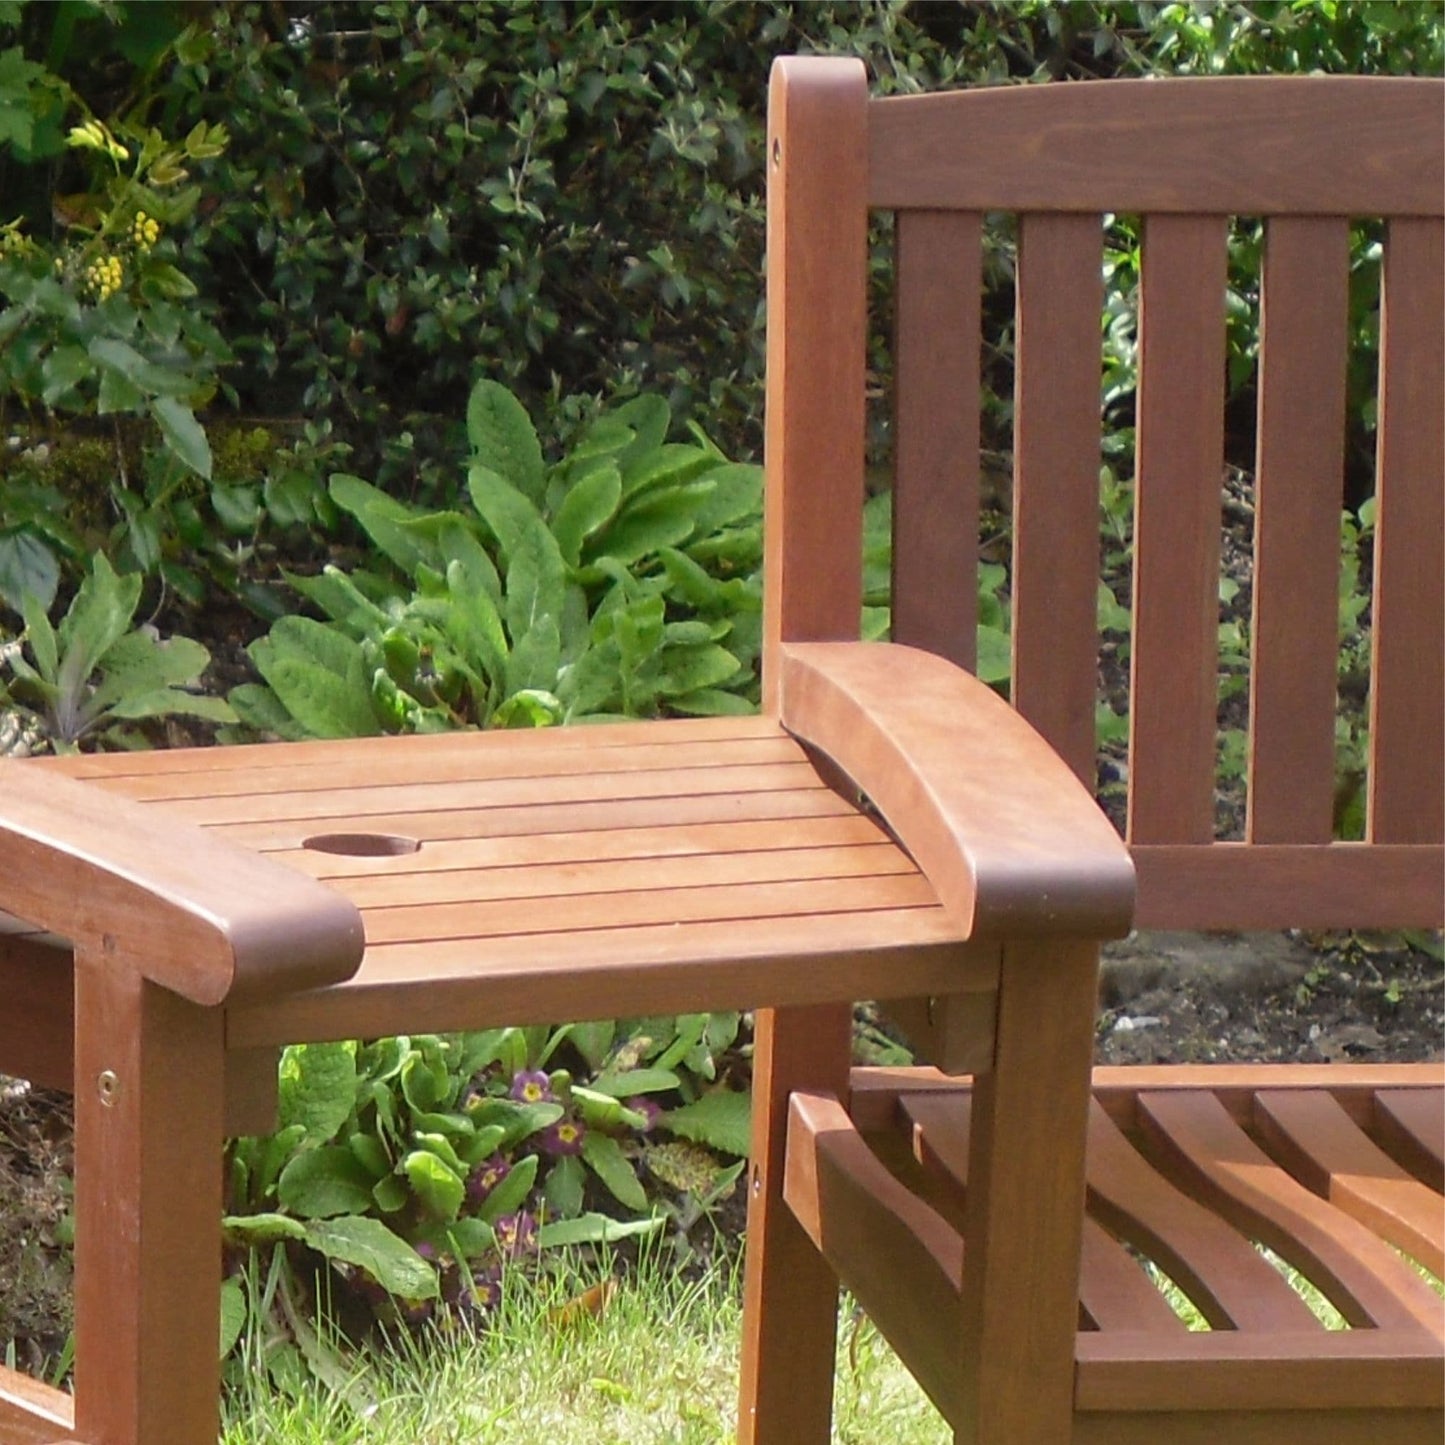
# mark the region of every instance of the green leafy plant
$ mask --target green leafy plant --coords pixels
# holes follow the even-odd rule
[[[361,525],[389,571],[327,569],[316,577],[289,580],[326,618],[284,617],[249,651],[267,686],[245,685],[230,695],[239,714],[253,728],[292,737],[547,724],[580,717],[747,712],[753,707],[760,630],[761,474],[756,466],[731,463],[696,429],[690,442],[667,442],[671,411],[659,397],[639,397],[597,417],[565,454],[549,465],[530,417],[504,387],[486,380],[474,387],[467,409],[469,511],[419,512],[351,474],[331,477],[330,498]]]
[[[278,1129],[267,1137],[234,1140],[228,1153],[229,1190],[224,1232],[238,1267],[257,1250],[274,1258],[265,1307],[293,1299],[306,1260],[321,1261],[333,1285],[385,1316],[414,1324],[444,1305],[466,1317],[494,1304],[503,1264],[535,1249],[611,1241],[661,1230],[670,1215],[682,1228],[695,1222],[736,1179],[741,1165],[720,1163],[718,1154],[742,1159],[748,1148],[748,1100],[718,1078],[718,1060],[736,1042],[738,1014],[701,1015],[606,1023],[292,1046],[282,1055]],[[234,1315],[256,1308],[257,1290],[228,1285],[232,1343],[241,1332]]]
[[[117,575],[103,555],[98,555],[57,628],[34,597],[25,598],[23,646],[12,644],[0,651],[0,691],[0,705],[9,704],[30,722],[56,752],[73,753],[85,742],[135,746],[143,741],[132,725],[142,720],[184,715],[219,723],[235,721],[227,703],[194,690],[210,656],[200,643],[178,636],[162,641],[148,629],[131,627],[143,587],[138,575]]]

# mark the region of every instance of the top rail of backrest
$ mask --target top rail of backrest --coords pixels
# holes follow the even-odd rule
[[[872,100],[868,118],[869,204],[877,208],[991,211],[1098,211],[1200,214],[1438,216],[1445,212],[1445,151],[1439,83],[1430,79],[1326,76],[1173,78],[999,87]]]

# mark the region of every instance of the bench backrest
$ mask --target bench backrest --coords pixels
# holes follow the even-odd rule
[[[978,548],[981,242],[986,212],[1017,216],[1011,591],[1012,701],[1091,786],[1095,770],[1103,226],[1108,212],[1142,216],[1127,834],[1140,873],[1139,923],[1177,927],[1428,926],[1441,921],[1445,830],[1445,596],[1445,258],[1445,82],[1308,76],[1046,84],[869,101],[857,61],[792,58],[775,66],[769,151],[768,637],[856,637],[864,422],[868,209],[895,212],[893,637],[973,666]],[[1226,258],[1230,217],[1264,218],[1245,841],[1215,841],[1219,588],[1225,390]],[[1339,524],[1343,487],[1350,223],[1384,220],[1365,842],[1332,844],[1337,699]]]

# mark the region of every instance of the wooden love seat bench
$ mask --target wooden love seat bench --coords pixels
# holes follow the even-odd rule
[[[1013,703],[1090,788],[1095,780],[1103,226],[1115,214],[1141,220],[1126,835],[1137,878],[1136,925],[1173,929],[1438,928],[1445,916],[1445,723],[1442,204],[1445,200],[1445,86],[1438,81],[1300,77],[1051,84],[870,100],[856,61],[792,58],[774,67],[769,148],[769,502],[817,518],[851,514],[860,477],[868,215],[893,221],[893,638],[972,667],[978,522],[982,236],[999,212],[1015,226],[1011,622]],[[1046,922],[1047,904],[1005,944],[996,1012],[983,1019],[969,999],[935,997],[894,1011],[936,1069],[847,1069],[846,1042],[806,1011],[771,1021],[758,1123],[779,1205],[771,1272],[754,1237],[742,1438],[756,1445],[819,1445],[828,1438],[835,1287],[846,1284],[965,1442],[987,1445],[1282,1445],[1291,1442],[1433,1445],[1445,1431],[1445,1299],[1441,1299],[1445,1064],[1091,1069],[1090,952]],[[1333,839],[1339,564],[1352,221],[1375,224],[1382,248],[1366,833],[1358,843]],[[1215,839],[1226,288],[1260,297],[1245,836]],[[855,540],[821,527],[787,559],[793,588],[806,567],[822,593],[850,566]],[[1226,274],[1230,218],[1263,220],[1261,274]],[[1259,1245],[1316,1287],[1349,1328],[1326,1330]],[[1141,1266],[1147,1260],[1183,1291],[1209,1329],[1189,1330]]]
[[[289,1041],[726,1007],[758,1009],[740,1438],[755,1445],[821,1445],[828,1437],[839,1276],[879,1321],[966,1442],[1045,1445],[1077,1440],[1416,1442],[1440,1436],[1440,1316],[1392,1250],[1437,1262],[1440,1071],[1090,1076],[1098,945],[1131,927],[1438,926],[1441,916],[1441,86],[1428,82],[1294,79],[1072,85],[871,102],[854,61],[782,61],[771,98],[764,711],[738,719],[0,762],[0,1069],[76,1093],[76,1395],[0,1370],[3,1445],[206,1445],[217,1437],[221,1137],[272,1118],[278,1049]],[[1267,213],[1248,833],[1241,843],[1214,843],[1215,649],[1226,220]],[[1093,804],[1102,215],[1145,212],[1128,843]],[[1348,218],[1386,218],[1367,838],[1332,843],[1335,598]],[[973,676],[981,216],[1019,213],[1011,707]],[[869,206],[898,212],[894,642],[859,638]],[[886,1000],[943,1073],[849,1074],[851,1005]],[[1355,1328],[1336,1337],[1305,1321],[1251,1247],[1257,1238],[1307,1269]],[[1217,1329],[1188,1337],[1141,1288],[1126,1247],[1152,1252]]]

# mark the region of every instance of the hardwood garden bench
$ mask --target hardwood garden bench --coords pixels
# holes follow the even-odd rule
[[[853,596],[830,610],[858,546],[837,520],[857,512],[862,436],[867,213],[894,213],[894,639],[972,667],[979,475],[981,229],[990,212],[1017,224],[1011,589],[1013,703],[1084,782],[1095,780],[1103,217],[1142,218],[1127,827],[1140,926],[1193,929],[1438,927],[1445,912],[1445,726],[1442,204],[1445,200],[1445,87],[1437,81],[1302,77],[1044,85],[870,101],[855,61],[780,61],[771,92],[769,251],[769,502],[785,536],[783,597],[816,599],[783,636],[851,637]],[[1442,1273],[1442,1066],[1099,1069],[1090,1082],[1094,950],[1043,879],[1022,911],[970,931],[1003,942],[996,1014],[947,995],[906,1011],[941,1070],[848,1069],[842,1025],[805,1012],[775,1015],[761,1044],[763,1187],[749,1241],[750,1325],[742,1438],[759,1445],[827,1440],[837,1279],[849,1286],[964,1441],[993,1445],[1439,1441],[1443,1428],[1445,1304],[1400,1255]],[[1215,810],[1227,224],[1232,216],[1264,219],[1246,827],[1242,842],[1216,841]],[[1350,223],[1384,221],[1366,839],[1332,842]],[[968,902],[938,862],[922,796],[874,799],[947,902]],[[1328,1296],[1351,1328],[1327,1332],[1254,1243],[1269,1247]],[[1191,1333],[1139,1267],[1145,1257],[1183,1288],[1212,1328]],[[856,780],[870,753],[851,734],[835,760]],[[969,777],[978,761],[958,742],[954,768]],[[789,649],[783,646],[783,718],[788,719]]]
[[[1438,1163],[1439,1074],[1336,1073],[1289,1073],[1225,1077],[1217,1094],[1180,1075],[1090,1084],[1097,948],[1139,919],[1185,927],[1434,924],[1440,915],[1440,88],[1427,83],[1302,81],[1102,84],[870,104],[855,62],[787,61],[776,71],[771,146],[765,705],[759,718],[0,762],[0,1070],[76,1092],[76,1396],[0,1370],[0,1440],[7,1445],[198,1445],[216,1436],[222,1134],[269,1128],[285,1042],[735,1006],[759,1007],[741,1438],[784,1445],[827,1439],[838,1265],[964,1438],[1038,1445],[1068,1440],[1078,1374],[1079,1438],[1159,1439],[1158,1410],[1182,1411],[1181,1441],[1219,1381],[1246,1410],[1310,1403],[1319,1440],[1365,1406],[1372,1440],[1418,1440],[1439,1423],[1439,1324],[1399,1269],[1359,1243],[1351,1212],[1430,1227],[1417,1193]],[[1224,215],[1283,205],[1303,212],[1270,232],[1250,841],[1211,843],[1220,348]],[[1346,215],[1392,216],[1387,252],[1369,842],[1330,844],[1331,728],[1338,447],[1323,419],[1340,397]],[[1100,215],[1105,207],[1151,212],[1145,276],[1130,851],[1092,802],[1097,504]],[[1020,210],[1013,709],[972,677],[980,212]],[[1290,1254],[1299,1220],[1361,1326],[1338,1345],[1281,1306],[1228,1244],[1171,1162],[1124,1154],[1156,1119],[1182,1150],[1198,1132],[1255,1188],[1257,1163],[1230,1152],[1275,1130],[1311,1198],[1330,1172],[1347,1181],[1260,1236]],[[867,205],[900,210],[895,644],[858,643]],[[848,1075],[851,1001],[890,999],[943,1073]],[[1161,1247],[1219,1329],[1191,1351],[1140,1293],[1111,1234]],[[1235,1414],[1239,1440],[1282,1439],[1276,1416]],[[1220,1208],[1231,1224],[1275,1205],[1269,1198]],[[1081,1229],[1089,1323],[1077,1333]],[[1091,1141],[1091,1224],[1084,1230],[1085,1136]],[[867,1147],[904,1119],[903,1148]]]

